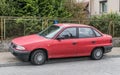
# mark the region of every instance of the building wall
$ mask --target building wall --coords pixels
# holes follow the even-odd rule
[[[99,0],[90,0],[90,5],[89,10],[91,15],[95,15],[99,14]]]
[[[109,13],[114,12],[120,13],[120,0],[107,0],[107,12],[105,13]],[[103,0],[90,0],[90,8],[89,6],[90,15],[100,15],[101,14],[100,11],[100,1],[105,1]]]
[[[76,0],[76,2],[88,2],[90,0]]]
[[[119,14],[120,10],[119,12],[120,9],[120,5],[119,7],[120,1],[119,3],[120,0],[108,0],[108,13],[113,12],[118,12]]]

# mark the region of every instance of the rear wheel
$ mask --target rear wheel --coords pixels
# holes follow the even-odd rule
[[[96,50],[95,48],[91,54],[91,58],[94,60],[100,60],[103,56],[103,49],[101,48],[96,48]]]
[[[46,53],[45,52],[41,50],[38,50],[34,52],[31,54],[31,56],[30,60],[32,64],[36,65],[40,65],[45,63],[46,59]]]

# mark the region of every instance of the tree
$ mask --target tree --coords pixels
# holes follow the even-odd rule
[[[38,2],[39,4],[39,12],[42,17],[44,16],[49,17],[69,17],[70,15],[70,13],[65,9],[64,4],[64,0],[42,0]]]
[[[86,8],[85,3],[82,2],[78,3],[73,0],[67,0],[66,5],[67,10],[72,14],[71,17],[79,20],[84,20],[88,17],[86,13]]]
[[[70,14],[66,9],[64,6],[64,0],[7,0],[9,1],[5,0],[3,1],[7,1],[6,2],[9,6],[11,10],[10,12],[12,12],[11,16],[33,16],[48,17],[69,17],[70,15]]]
[[[11,16],[35,16],[37,14],[38,10],[38,5],[37,4],[38,0],[7,0],[9,1],[6,0],[9,5],[13,11],[14,8],[14,14]]]
[[[12,12],[10,7],[9,9],[9,4],[5,1],[7,0],[1,0],[0,5],[0,16],[3,16],[1,15],[7,16],[12,15],[12,13],[13,9]]]

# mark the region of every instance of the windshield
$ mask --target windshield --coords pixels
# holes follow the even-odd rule
[[[53,38],[61,29],[61,27],[53,25],[47,28],[38,34],[41,36],[48,38]]]

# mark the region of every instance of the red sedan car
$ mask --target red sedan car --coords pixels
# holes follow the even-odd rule
[[[91,26],[79,24],[66,24],[62,23],[64,24],[58,24],[52,25],[41,32],[37,34],[25,36],[13,39],[9,48],[12,54],[21,59],[25,61],[29,61],[33,64],[40,65],[40,64],[44,64],[47,59],[54,58],[58,58],[73,57],[86,56],[90,56],[92,59],[97,60],[98,60],[102,58],[104,53],[107,53],[111,51],[112,47],[112,38],[110,35],[104,34],[99,31],[95,28]]]

